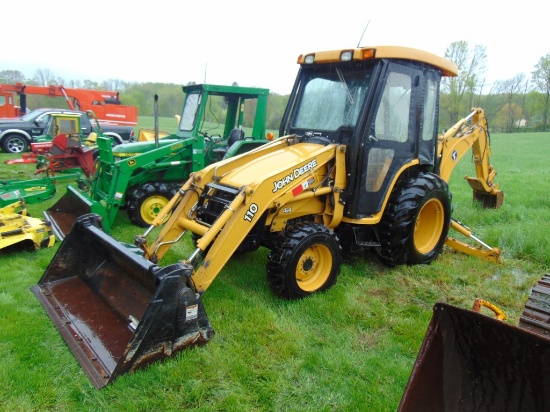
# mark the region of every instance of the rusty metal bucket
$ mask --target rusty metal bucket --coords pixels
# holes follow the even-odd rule
[[[99,217],[93,213],[78,218],[37,285],[31,288],[87,375],[98,390],[121,375],[131,372],[168,357],[188,347],[207,343],[214,335],[199,295],[195,293],[189,279],[193,270],[192,266],[179,263],[160,268],[101,231]]]
[[[89,199],[79,193],[79,191],[71,186],[67,186],[67,191],[58,201],[49,208],[43,212],[45,219],[51,223],[53,232],[61,242],[71,230],[76,220],[81,216],[95,212],[93,209],[93,202]]]
[[[432,318],[398,410],[402,412],[420,411],[424,412],[465,411],[550,411],[550,340],[542,336],[482,314],[441,303],[434,305]]]

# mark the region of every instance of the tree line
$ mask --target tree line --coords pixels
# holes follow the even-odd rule
[[[457,64],[459,73],[457,77],[444,78],[441,85],[440,102],[440,130],[447,129],[469,113],[471,108],[480,107],[485,110],[491,131],[508,133],[520,131],[547,131],[550,102],[550,52],[540,58],[529,77],[524,73],[519,73],[511,79],[497,81],[491,85],[486,84],[485,69],[487,58],[485,46],[479,45],[471,46],[465,41],[452,42],[445,52],[445,57]],[[55,77],[54,73],[46,69],[38,69],[32,79],[28,79],[18,70],[0,70],[0,83],[7,84],[23,83],[29,85],[63,85],[69,88],[77,88],[119,91],[122,104],[137,106],[139,115],[150,116],[154,115],[153,98],[158,95],[158,112],[160,117],[173,117],[181,112],[184,96],[182,85],[167,83],[129,83],[116,79],[109,79],[98,83],[90,80],[74,81]],[[271,93],[269,97],[267,127],[277,131],[289,96]],[[28,107],[67,107],[61,98],[57,103],[45,96],[27,96]]]
[[[472,107],[480,107],[484,109],[488,119],[490,128],[495,131],[509,133],[523,130],[536,131],[548,131],[548,117],[550,102],[550,53],[541,57],[534,67],[530,78],[524,73],[518,73],[512,79],[499,80],[490,85],[486,84],[485,67],[487,59],[486,48],[481,45],[476,45],[472,48],[464,41],[452,42],[445,52],[445,57],[458,65],[458,77],[443,78],[440,101],[440,125],[452,125],[467,114]]]

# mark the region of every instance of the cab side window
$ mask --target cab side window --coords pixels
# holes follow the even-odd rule
[[[399,142],[405,142],[408,138],[411,96],[411,77],[405,74],[393,72],[389,74],[375,121],[375,137],[380,140],[387,140]]]

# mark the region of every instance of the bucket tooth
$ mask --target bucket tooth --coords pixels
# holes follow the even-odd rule
[[[496,209],[501,207],[503,203],[504,197],[504,192],[499,190],[493,193],[487,193],[483,191],[473,190],[473,199],[478,202],[480,202],[483,208],[488,209],[493,208],[491,209]]]

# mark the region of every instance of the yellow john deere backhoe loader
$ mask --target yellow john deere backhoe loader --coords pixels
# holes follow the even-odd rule
[[[299,56],[300,69],[280,126],[280,138],[245,154],[213,164],[193,174],[135,243],[144,252],[142,257],[102,231],[100,218],[92,213],[78,219],[33,291],[98,389],[124,374],[193,345],[206,343],[214,334],[200,298],[235,252],[255,251],[260,245],[271,249],[267,264],[267,281],[275,294],[286,299],[301,298],[335,285],[340,269],[342,254],[368,248],[375,250],[382,261],[389,265],[430,263],[441,253],[451,225],[451,197],[447,182],[456,163],[472,147],[477,177],[468,178],[476,197],[492,208],[501,205],[503,196],[494,180],[495,173],[490,164],[487,122],[481,109],[475,109],[441,137],[437,134],[440,78],[457,74],[457,66],[446,59],[415,49],[386,46],[320,52]],[[197,247],[187,259],[162,267],[158,263],[170,247],[188,231]],[[456,241],[450,245],[493,260],[498,259],[498,249],[481,250]],[[156,225],[164,228],[151,244],[146,239]],[[455,221],[452,225],[469,237],[469,230]]]

